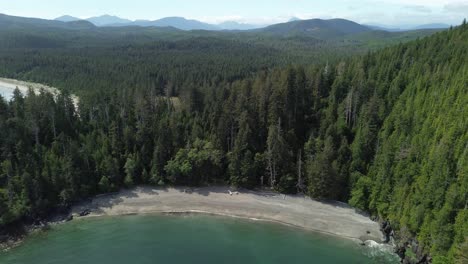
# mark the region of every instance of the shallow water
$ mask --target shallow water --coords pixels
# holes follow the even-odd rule
[[[0,263],[29,264],[46,264],[65,263],[69,264],[88,263],[110,264],[131,263],[135,264],[158,263],[319,263],[344,263],[348,264],[359,263],[399,263],[390,254],[371,248],[359,246],[355,242],[284,226],[262,222],[202,215],[160,215],[156,216],[136,216],[110,217],[80,220],[57,226],[50,231],[33,235],[20,246],[9,251],[0,254]]]
[[[12,98],[13,94],[13,89],[6,87],[1,86],[1,83],[0,85],[0,95],[5,99],[10,100]]]

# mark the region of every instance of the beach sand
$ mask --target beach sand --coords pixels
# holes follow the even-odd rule
[[[75,206],[72,211],[75,216],[84,210],[88,209],[92,212],[86,217],[111,216],[135,214],[172,213],[200,213],[220,215],[275,222],[363,242],[368,240],[372,240],[380,243],[383,237],[378,224],[371,220],[368,216],[345,204],[337,202],[326,203],[317,201],[304,196],[286,196],[272,192],[261,191],[261,192],[242,190],[230,196],[228,187],[176,188],[139,187],[131,190],[125,190],[117,193],[95,197],[92,201],[83,203]]]
[[[59,90],[56,88],[41,84],[16,80],[14,79],[0,78],[0,87],[1,87],[5,90],[11,90],[11,94],[15,88],[18,88],[23,95],[27,95],[29,88],[32,88],[35,93],[39,93],[41,89],[42,89],[55,95],[59,94]],[[71,95],[71,97],[73,101],[75,106],[77,106],[79,101],[79,98],[75,95]]]

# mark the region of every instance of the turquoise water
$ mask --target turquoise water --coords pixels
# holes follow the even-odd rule
[[[33,235],[20,246],[0,255],[0,264],[93,264],[111,264],[129,263],[133,264],[178,263],[301,263],[344,263],[348,264],[385,263],[396,263],[388,260],[389,254],[379,253],[377,257],[368,257],[377,254],[368,248],[362,247],[351,241],[279,225],[261,222],[200,215],[162,215],[158,216],[137,216],[111,217],[81,220],[76,220],[66,224],[55,226],[52,230]]]

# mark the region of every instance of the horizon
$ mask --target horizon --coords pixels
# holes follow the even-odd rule
[[[140,0],[136,1],[115,1],[105,0],[95,4],[90,0],[86,0],[76,3],[69,1],[52,0],[45,6],[34,6],[34,0],[18,0],[12,3],[5,0],[0,0],[3,7],[0,12],[8,15],[46,19],[55,19],[64,15],[85,19],[104,15],[108,15],[130,20],[155,20],[167,17],[182,17],[212,24],[219,24],[225,22],[233,22],[256,25],[267,25],[286,22],[292,18],[305,19],[327,19],[342,18],[363,24],[401,28],[430,24],[436,24],[459,25],[468,13],[468,0],[430,0],[426,1],[418,0],[409,1],[399,0],[365,0],[361,1],[337,0],[331,0],[326,3],[315,1],[296,0],[292,1],[274,0],[264,5],[266,1],[248,2],[244,0],[228,3],[221,3],[211,0],[203,0],[196,3],[186,3],[182,0],[175,0],[170,4],[165,4],[161,1]],[[24,8],[30,6],[35,8]]]

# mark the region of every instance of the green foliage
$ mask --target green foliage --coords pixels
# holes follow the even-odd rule
[[[372,186],[372,182],[370,178],[357,172],[355,172],[350,176],[353,178],[359,179],[355,185],[351,193],[351,198],[349,201],[350,205],[364,210],[368,210],[367,203],[369,199],[370,191]]]
[[[111,187],[110,182],[108,178],[109,177],[103,176],[102,175],[101,179],[98,184],[99,186],[99,190],[104,193],[109,192],[111,191]]]
[[[124,184],[128,187],[132,187],[134,185],[137,172],[137,165],[135,159],[136,158],[132,155],[129,155],[124,166],[125,172]]]
[[[187,184],[196,185],[208,182],[208,180],[219,178],[220,175],[221,163],[223,155],[221,151],[216,149],[211,142],[198,139],[197,138],[191,147],[190,142],[186,148],[180,149],[177,153],[174,159],[170,160],[165,167],[165,171],[167,172],[168,178],[171,182],[179,184]]]
[[[193,31],[184,31],[168,28],[146,27],[95,27],[86,22],[72,23],[15,17],[0,15],[0,76],[5,77],[28,80],[51,85],[82,95],[83,91],[96,90],[139,88],[154,89],[160,96],[168,89],[172,95],[180,95],[197,86],[224,81],[233,81],[251,76],[255,71],[294,64],[305,64],[336,61],[343,57],[366,52],[373,46],[386,46],[391,41],[395,43],[411,41],[417,37],[429,35],[434,32],[407,33],[404,37],[399,37],[400,33],[389,33],[383,36],[378,32],[373,31],[362,37],[357,36],[351,40],[342,39],[350,34],[344,34],[340,27],[350,27],[346,25],[333,25],[318,31],[305,30],[308,34],[285,36],[273,34],[267,29],[253,32]],[[348,31],[351,35],[363,31],[368,31],[368,28],[348,21],[353,26],[361,29]],[[373,41],[379,43],[370,45]]]
[[[418,260],[417,255],[410,249],[412,248],[408,248],[405,252],[405,259],[406,259],[412,263],[418,262]],[[434,263],[447,263],[445,262],[437,262],[437,261]]]
[[[306,164],[308,179],[309,186],[308,190],[310,195],[315,198],[336,198],[333,187],[334,184],[336,183],[337,173],[336,169],[333,163],[333,158],[335,154],[333,149],[331,137],[327,139],[323,146],[317,147],[320,149],[319,153],[309,159]]]
[[[396,52],[400,67],[396,68],[389,68],[385,74],[407,80],[398,97],[389,94],[394,93],[392,85],[387,88],[383,87],[381,98],[386,98],[380,104],[385,106],[388,116],[382,120],[381,115],[376,115],[373,128],[379,130],[377,140],[375,134],[362,136],[362,126],[358,127],[353,147],[353,156],[352,169],[365,174],[351,177],[358,181],[353,189],[350,203],[363,209],[367,209],[384,218],[390,218],[395,225],[417,234],[418,240],[426,251],[431,253],[439,263],[455,262],[460,256],[451,258],[447,256],[447,251],[456,252],[463,245],[465,238],[456,235],[455,228],[461,226],[455,221],[466,213],[467,189],[468,183],[466,179],[467,161],[468,124],[462,116],[468,116],[467,73],[467,51],[464,47],[468,42],[466,27],[436,35],[432,38],[416,42],[406,46],[385,50],[381,54]],[[369,75],[372,75],[373,68],[369,68]],[[372,142],[373,148],[365,147]],[[371,159],[362,157],[367,153]],[[378,70],[381,65],[377,64],[374,68]],[[390,60],[389,65],[396,63]],[[370,119],[362,120],[368,123]]]

